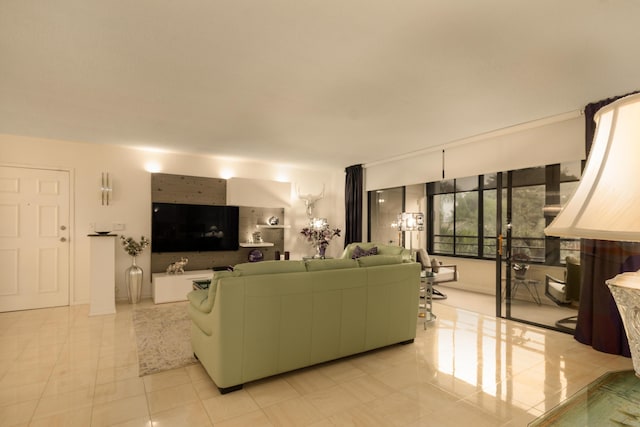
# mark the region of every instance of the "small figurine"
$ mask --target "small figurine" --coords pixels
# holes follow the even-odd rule
[[[166,271],[167,274],[180,274],[184,273],[184,268],[188,262],[188,258],[186,258],[182,257],[180,260],[170,264],[167,268]]]

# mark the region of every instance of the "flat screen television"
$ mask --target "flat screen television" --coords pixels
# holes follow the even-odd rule
[[[239,206],[203,205],[160,203],[152,203],[152,231],[151,246],[152,252],[192,252],[215,251],[228,251],[239,250]]]

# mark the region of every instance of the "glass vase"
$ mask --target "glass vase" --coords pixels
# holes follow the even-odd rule
[[[125,282],[127,289],[128,295],[128,299],[129,303],[134,304],[139,303],[141,299],[141,291],[143,279],[143,269],[136,264],[136,258],[134,255],[132,258],[132,265],[125,270]]]
[[[322,245],[318,245],[314,248],[316,248],[316,254],[312,257],[315,258],[323,259],[325,258],[326,246]]]

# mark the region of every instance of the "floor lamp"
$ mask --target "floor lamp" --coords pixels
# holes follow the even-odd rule
[[[545,233],[552,236],[634,242],[640,242],[640,180],[637,175],[640,168],[640,93],[622,98],[600,109],[594,116],[597,125],[592,148],[580,183],[572,197],[551,224],[545,229]],[[636,376],[640,377],[640,271],[620,274],[606,282],[613,296],[622,319],[629,343]]]
[[[416,260],[415,259],[412,247],[412,231],[422,231],[424,228],[424,217],[423,213],[409,212],[404,212],[399,214],[397,220],[397,224],[399,232],[409,232],[410,247],[410,251],[412,260]]]

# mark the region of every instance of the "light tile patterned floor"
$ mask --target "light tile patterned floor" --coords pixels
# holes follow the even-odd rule
[[[576,342],[571,336],[434,303],[437,319],[425,329],[419,323],[415,344],[393,347],[248,384],[240,391],[221,396],[199,364],[139,378],[137,372],[137,357],[130,305],[118,305],[116,315],[88,317],[88,306],[67,307],[0,314],[0,424],[4,426],[250,426],[524,426],[607,371],[633,368],[630,359],[598,352]]]

